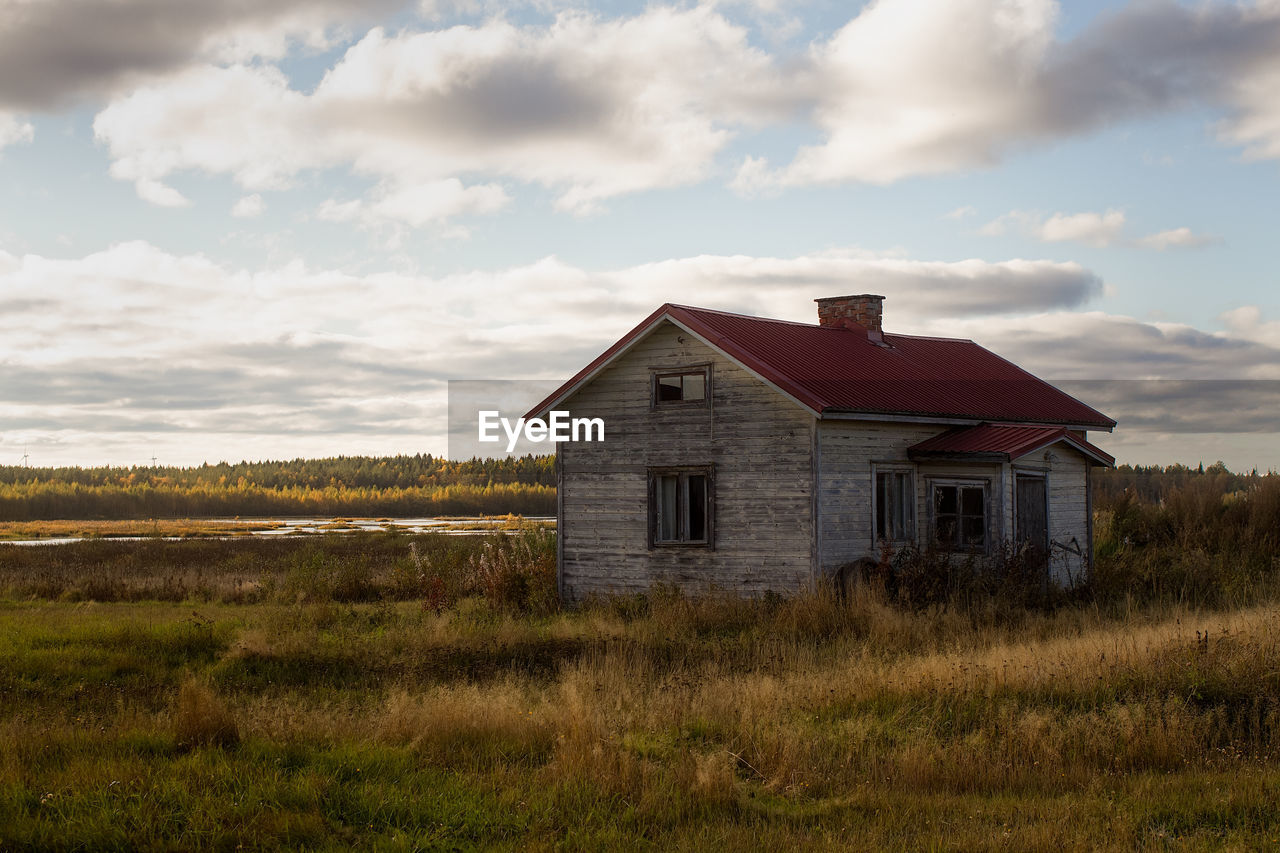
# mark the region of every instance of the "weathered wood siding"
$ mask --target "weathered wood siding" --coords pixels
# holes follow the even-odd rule
[[[1043,451],[1015,460],[1012,469],[1043,471],[1047,479],[1050,550],[1049,565],[1050,577],[1060,586],[1069,587],[1085,579],[1091,546],[1087,486],[1088,466],[1086,458],[1073,448],[1061,443],[1050,448],[1048,460]]]
[[[696,593],[715,588],[745,595],[800,590],[813,582],[813,416],[672,323],[663,323],[561,406],[575,417],[603,417],[606,427],[604,443],[564,443],[559,446],[561,580],[563,593],[570,601],[601,594],[644,591],[657,582],[674,584]],[[714,548],[648,548],[648,470],[655,466],[714,465],[713,529]],[[711,363],[711,407],[650,408],[651,370],[683,367]]]
[[[819,422],[817,448],[819,470],[818,541],[819,564],[824,575],[861,557],[877,557],[873,509],[874,472],[878,466],[905,467],[913,473],[916,512],[915,541],[925,543],[931,534],[931,513],[929,483],[933,480],[988,480],[990,534],[995,542],[1005,538],[1012,516],[1009,507],[1008,464],[937,462],[913,464],[906,453],[910,447],[947,429],[944,425],[828,420]]]
[[[818,425],[817,456],[819,469],[818,484],[818,549],[820,569],[825,575],[845,564],[866,556],[875,556],[873,505],[873,468],[876,463],[910,466],[907,450],[911,445],[937,434],[943,429],[937,426],[855,421],[820,421]],[[917,506],[921,501],[921,484],[916,476]]]

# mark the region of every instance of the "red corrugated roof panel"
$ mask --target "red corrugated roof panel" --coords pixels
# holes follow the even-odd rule
[[[565,396],[659,322],[668,318],[699,336],[818,414],[852,413],[909,415],[1072,425],[1095,428],[1111,428],[1115,421],[969,340],[884,334],[879,345],[861,327],[834,328],[665,304],[531,412],[540,413]]]
[[[1013,460],[1058,442],[1065,442],[1101,464],[1114,465],[1114,458],[1100,449],[1062,427],[986,423],[977,426],[955,428],[914,445],[908,451],[913,458],[960,455],[997,457],[1007,460]]]

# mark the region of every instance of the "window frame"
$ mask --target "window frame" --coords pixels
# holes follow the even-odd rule
[[[650,409],[705,408],[710,405],[712,390],[712,373],[710,362],[672,367],[650,367]],[[660,380],[664,378],[699,375],[703,376],[703,397],[699,399],[661,400],[658,392]]]
[[[647,471],[647,546],[650,550],[670,548],[696,548],[714,550],[715,536],[715,481],[713,465],[650,467]],[[706,481],[705,510],[705,539],[695,540],[684,538],[669,540],[659,539],[660,515],[658,484],[661,477],[676,476],[678,480],[677,492],[678,498],[676,517],[679,537],[687,537],[688,517],[688,477],[693,476],[703,476]]]
[[[918,501],[917,470],[915,465],[899,462],[873,462],[871,466],[871,514],[870,521],[871,541],[877,545],[882,542],[887,542],[893,545],[902,545],[914,543],[917,539],[918,531]],[[910,493],[907,505],[910,509],[910,517],[906,523],[907,529],[902,536],[893,538],[883,537],[879,533],[880,510],[879,474],[904,475],[908,478]]]
[[[990,478],[929,478],[928,483],[930,530],[930,543],[936,546],[944,546],[949,552],[967,554],[990,554],[994,535],[992,505],[992,484]],[[961,539],[965,514],[961,512],[962,500],[959,489],[978,488],[982,489],[983,521],[983,542],[980,547],[967,545],[960,541],[944,543],[939,539],[938,520],[938,504],[936,493],[939,488],[957,488],[957,510],[955,514],[957,519],[957,539]]]

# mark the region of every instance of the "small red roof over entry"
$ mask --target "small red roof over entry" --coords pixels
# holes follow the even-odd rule
[[[859,325],[843,328],[776,320],[671,304],[663,305],[529,413],[542,413],[564,399],[663,320],[686,329],[818,415],[859,414],[887,414],[1062,425],[1110,430],[1116,422],[971,340],[886,334],[876,341]]]
[[[1066,429],[1039,426],[985,423],[977,426],[956,428],[921,442],[909,448],[908,453],[913,458],[968,456],[997,458],[1006,461],[1016,459],[1059,442],[1067,443],[1098,464],[1109,466],[1114,465],[1114,458],[1100,449]]]

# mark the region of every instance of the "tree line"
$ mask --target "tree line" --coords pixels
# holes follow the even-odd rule
[[[1208,488],[1222,494],[1247,493],[1276,478],[1276,472],[1260,473],[1256,468],[1247,473],[1231,472],[1223,462],[1219,461],[1207,467],[1202,464],[1194,468],[1183,464],[1144,466],[1121,465],[1111,469],[1095,469],[1092,476],[1096,504],[1107,505],[1127,492],[1135,499],[1149,503],[1159,503],[1176,491],[1194,485],[1198,488]]]
[[[555,510],[554,455],[457,461],[426,455],[389,457],[342,456],[321,459],[207,464],[189,467],[165,466],[31,468],[24,466],[0,466],[0,520],[99,519],[222,516],[286,516],[290,515],[399,517],[494,514],[551,515]]]

